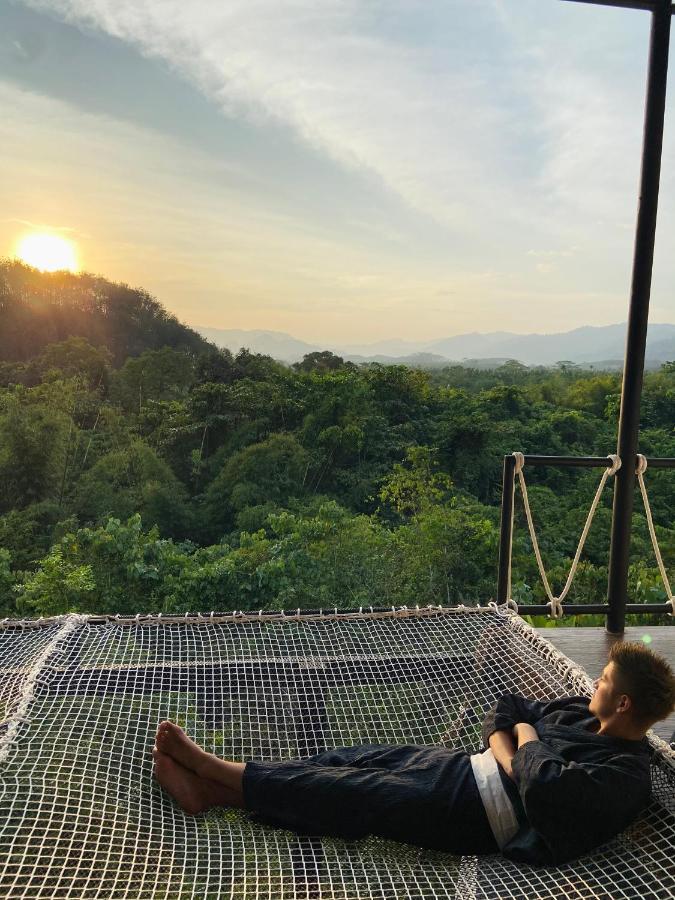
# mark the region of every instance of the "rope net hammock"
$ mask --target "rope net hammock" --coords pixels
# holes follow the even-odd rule
[[[482,716],[503,692],[515,692],[536,698],[593,693],[589,677],[507,608],[433,608],[347,614],[234,614],[176,617],[98,618],[74,615],[48,620],[0,624],[0,857],[0,896],[10,898],[164,898],[170,900],[233,898],[545,898],[666,898],[675,893],[675,754],[651,732],[653,800],[641,818],[618,838],[575,862],[552,868],[519,866],[499,856],[462,858],[374,838],[354,842],[306,837],[252,823],[244,812],[218,808],[196,817],[186,816],[161,789],[152,776],[150,751],[158,721],[169,717],[207,749],[227,758],[264,760],[303,757],[329,747],[363,743],[441,744],[479,751]]]

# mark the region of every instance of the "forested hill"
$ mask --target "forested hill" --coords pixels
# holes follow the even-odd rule
[[[42,351],[48,344],[74,337],[85,338],[91,345],[108,347],[115,366],[122,365],[128,357],[164,347],[195,353],[210,349],[211,345],[199,334],[181,323],[147,292],[89,274],[75,274],[63,271],[51,273],[41,272],[15,260],[1,260],[0,265],[0,361],[25,361]]]
[[[539,370],[511,362],[488,372],[454,365],[427,372],[402,366],[357,366],[327,351],[311,353],[291,367],[243,349],[236,354],[212,346],[167,314],[149,294],[88,275],[41,274],[18,263],[3,263],[0,274],[0,615],[15,617],[76,611],[113,613],[444,604],[485,602],[495,595],[502,456],[513,451],[555,455],[604,455],[614,450],[621,383],[620,373],[585,371],[569,363]],[[552,586],[564,584],[599,476],[597,471],[540,469],[527,472],[530,501]],[[651,456],[675,456],[675,362],[645,375],[642,401],[640,451]],[[608,487],[600,505],[568,601],[601,603],[606,593],[611,494]],[[642,511],[636,503],[630,574],[630,600],[659,602],[665,599]],[[675,562],[675,479],[670,471],[649,471],[647,477],[656,527],[668,570]],[[513,544],[513,597],[521,604],[545,600],[520,504]]]

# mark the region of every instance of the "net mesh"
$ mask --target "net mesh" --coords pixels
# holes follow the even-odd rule
[[[158,721],[167,717],[179,723],[206,749],[235,760],[303,757],[329,747],[363,743],[439,744],[480,750],[482,716],[503,692],[512,691],[539,699],[592,692],[590,679],[517,616],[493,606],[475,610],[397,610],[389,614],[228,616],[99,620],[76,616],[38,623],[4,623],[0,629],[0,700],[5,718],[0,730],[0,897],[22,898],[271,898],[624,898],[673,897],[675,890],[675,755],[653,735],[653,802],[629,831],[581,860],[556,868],[519,867],[498,856],[461,858],[373,838],[355,842],[305,837],[255,824],[242,812],[218,808],[196,817],[187,816],[161,790],[152,775],[151,750]]]

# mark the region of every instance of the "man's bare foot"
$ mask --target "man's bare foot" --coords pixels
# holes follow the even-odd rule
[[[187,814],[196,815],[214,806],[238,808],[243,808],[242,798],[225,785],[207,778],[203,778],[182,766],[169,756],[155,747],[152,754],[155,761],[155,774],[160,784],[179,804]]]
[[[193,772],[182,766],[171,757],[154,748],[153,755],[155,762],[155,775],[159,783],[174,799],[185,812],[190,815],[197,815],[218,804],[210,785],[204,782]]]
[[[169,721],[162,721],[158,727],[155,740],[156,746],[161,753],[166,754],[182,766],[194,772],[199,772],[200,768],[211,756],[187,736],[181,727]]]

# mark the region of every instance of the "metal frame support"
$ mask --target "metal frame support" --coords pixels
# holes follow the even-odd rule
[[[661,0],[571,0],[571,2],[584,3],[590,5],[597,5],[610,6],[618,8],[633,9],[647,11],[651,11],[663,1]],[[673,5],[670,10],[675,13],[675,5]]]
[[[617,451],[623,463],[615,479],[615,485],[609,562],[607,631],[612,634],[623,634],[625,627],[631,526],[635,483],[635,465],[638,446],[640,406],[643,378],[662,151],[671,18],[675,10],[672,0],[571,0],[583,3],[649,11],[652,17],[644,123],[640,191],[634,248],[630,303],[619,422]]]
[[[634,496],[636,456],[638,448],[640,410],[657,214],[663,137],[672,0],[653,0],[643,139],[640,193],[635,239],[630,303],[619,422],[617,452],[623,462],[615,481],[609,564],[607,632],[621,635],[625,628],[631,526]]]
[[[498,579],[497,594],[497,602],[503,605],[509,598],[509,578],[511,566],[512,551],[513,511],[514,506],[515,468],[516,461],[514,455],[506,455],[503,462],[503,477],[500,534]]]
[[[509,598],[509,586],[512,549],[514,496],[516,460],[512,453],[503,458],[503,478],[498,570],[497,601],[502,606]],[[525,467],[587,468],[607,468],[609,461],[608,457],[585,457],[524,455]],[[672,614],[672,605],[668,602],[648,604],[640,603],[624,604],[623,613],[655,614],[659,616]],[[566,605],[565,614],[583,615],[600,613],[608,615],[611,609],[609,603],[595,604]],[[647,461],[649,469],[675,469],[675,458],[659,458],[649,457]],[[535,615],[550,614],[550,608],[545,604],[523,606],[520,611]]]

